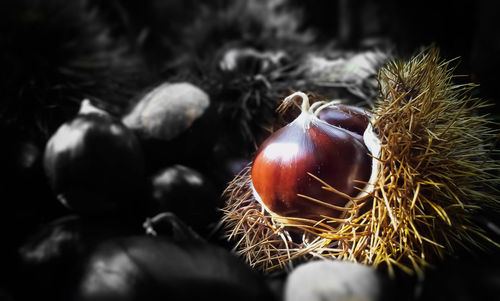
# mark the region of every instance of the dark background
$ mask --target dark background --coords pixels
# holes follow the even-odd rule
[[[476,96],[490,100],[492,117],[498,121],[500,66],[500,13],[494,1],[426,1],[366,0],[360,1],[330,0],[300,1],[274,1],[279,4],[273,14],[261,14],[273,18],[283,12],[295,16],[283,24],[291,32],[282,39],[275,39],[269,32],[270,24],[263,25],[245,14],[236,14],[232,7],[245,1],[176,1],[88,0],[66,1],[4,0],[0,5],[0,171],[0,298],[13,295],[11,288],[25,285],[16,277],[18,249],[32,233],[48,222],[71,213],[58,202],[48,185],[42,166],[42,156],[47,140],[61,124],[74,116],[82,99],[87,97],[116,117],[122,116],[145,91],[164,81],[189,81],[205,89],[213,100],[214,107],[209,119],[196,123],[190,133],[167,145],[161,145],[167,159],[150,158],[147,168],[150,175],[163,166],[179,163],[195,168],[214,181],[213,187],[218,197],[232,175],[222,168],[227,158],[249,160],[255,141],[242,138],[248,132],[259,136],[259,124],[272,120],[274,105],[238,109],[228,108],[226,99],[241,99],[246,89],[254,89],[266,99],[278,98],[286,88],[286,83],[279,82],[280,92],[266,91],[259,87],[236,85],[214,69],[221,51],[231,45],[249,46],[264,50],[284,49],[292,53],[330,49],[343,52],[382,49],[399,58],[408,58],[424,47],[434,45],[440,49],[442,57],[448,59],[459,57],[456,73],[466,75],[458,80],[480,84]],[[455,289],[454,283],[469,283],[470,288],[460,294],[465,298],[477,291],[486,291],[499,283],[500,268],[495,257],[463,259],[463,271],[450,262],[429,275],[429,283],[442,277],[451,279],[434,295],[437,299]],[[245,109],[250,112],[251,119],[242,121]],[[256,1],[256,12],[266,5],[261,1]],[[469,278],[473,274],[484,276],[475,282]],[[305,42],[299,39],[306,31],[310,38]],[[182,145],[183,150],[176,150],[176,145]]]

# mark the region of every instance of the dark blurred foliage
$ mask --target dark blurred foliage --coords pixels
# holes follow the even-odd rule
[[[0,62],[2,66],[0,119],[2,126],[12,126],[29,133],[40,134],[37,139],[45,139],[59,126],[61,122],[74,115],[82,99],[88,97],[100,100],[99,104],[114,113],[118,113],[123,102],[129,99],[135,92],[133,88],[139,84],[139,74],[142,78],[146,75],[141,65],[142,58],[133,54],[125,40],[111,37],[109,29],[96,7],[90,6],[86,0],[79,0],[70,2],[53,0],[49,1],[26,0],[20,1],[1,1],[0,36]]]
[[[213,56],[222,49],[230,45],[250,46],[268,49],[278,48],[286,42],[297,42],[301,38],[301,33],[296,30],[300,24],[300,15],[295,18],[278,18],[284,10],[288,14],[294,14],[299,13],[292,7],[287,5],[286,1],[232,1],[228,0],[200,1],[189,0],[185,1],[167,1],[155,0],[144,2],[134,0],[92,1],[101,6],[104,13],[113,25],[113,32],[120,35],[125,34],[136,48],[141,50],[145,55],[147,61],[152,63],[151,67],[160,69],[161,73],[176,67],[190,67],[189,72],[200,71],[212,67],[207,65],[216,64],[217,57]]]
[[[493,1],[457,1],[447,0],[435,1],[427,0],[410,3],[406,1],[388,0],[378,1],[374,0],[352,1],[339,0],[335,1],[322,0],[305,2],[306,1],[291,0],[291,2],[305,10],[305,23],[309,28],[313,28],[318,34],[318,39],[323,42],[334,42],[348,48],[358,49],[371,45],[375,41],[385,40],[390,43],[392,49],[396,55],[404,58],[416,53],[420,48],[435,44],[441,51],[442,57],[448,59],[459,58],[457,74],[471,75],[464,80],[481,84],[481,90],[483,97],[489,98],[498,103],[500,93],[496,86],[500,78],[497,71],[500,66],[500,36],[496,33],[500,27],[500,12]],[[346,32],[350,34],[344,36]]]

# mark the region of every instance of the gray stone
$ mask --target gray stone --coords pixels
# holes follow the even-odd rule
[[[201,117],[210,104],[209,96],[204,91],[190,83],[184,82],[179,83],[165,83],[157,87],[143,97],[123,120],[124,124],[135,131],[141,136],[147,138],[152,138],[164,140],[171,140],[189,128],[195,120]]]
[[[332,261],[322,260],[305,263],[299,266],[287,276],[284,292],[284,300],[287,301],[321,301],[372,301],[379,300],[381,293],[382,282],[373,268],[365,265],[344,261]]]

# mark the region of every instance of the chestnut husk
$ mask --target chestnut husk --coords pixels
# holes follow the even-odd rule
[[[288,57],[284,51],[270,52],[272,51],[262,52],[250,47],[240,48],[228,48],[223,54],[219,62],[219,67],[221,71],[233,74],[261,74],[266,72],[270,69],[274,69],[284,64]]]
[[[145,185],[143,152],[138,140],[132,131],[127,128],[118,120],[114,118],[104,111],[93,107],[88,100],[84,100],[80,111],[76,117],[62,125],[58,129],[47,143],[44,156],[44,166],[50,185],[60,201],[67,207],[77,212],[88,214],[102,214],[108,212],[131,210],[133,206],[142,206],[138,201],[144,192]]]
[[[225,193],[228,200],[224,210],[224,221],[228,239],[236,241],[236,248],[251,266],[268,273],[285,271],[293,268],[296,263],[313,258],[347,260],[380,267],[390,275],[416,274],[422,277],[431,264],[449,256],[456,256],[463,252],[496,248],[500,246],[486,230],[493,226],[477,221],[484,219],[486,211],[498,213],[500,209],[497,172],[500,168],[500,163],[492,152],[494,141],[500,134],[492,125],[497,125],[488,116],[477,114],[492,105],[473,96],[474,84],[454,85],[455,76],[450,61],[441,60],[438,49],[430,47],[408,61],[394,61],[381,68],[378,75],[380,96],[375,107],[370,110],[371,120],[362,137],[373,158],[373,172],[364,195],[357,196],[343,220],[327,218],[321,221],[285,220],[269,214],[252,193],[252,181],[248,167],[230,183]],[[329,183],[323,181],[325,189],[329,189]],[[366,210],[360,210],[361,203]]]

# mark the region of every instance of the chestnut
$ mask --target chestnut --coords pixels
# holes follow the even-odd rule
[[[76,117],[60,126],[47,143],[44,156],[44,167],[49,183],[60,202],[66,207],[79,213],[92,214],[99,214],[127,210],[140,198],[144,185],[144,159],[140,143],[132,131],[127,128],[118,120],[114,118],[106,112],[93,106],[89,100],[84,100]]]
[[[302,98],[302,112],[295,120],[272,134],[259,148],[251,169],[251,177],[255,198],[261,202],[271,213],[286,217],[306,218],[316,220],[320,220],[326,217],[337,218],[341,216],[343,209],[353,196],[358,195],[370,178],[372,167],[372,161],[367,148],[359,138],[359,134],[331,124],[317,117],[326,106],[310,106],[307,95],[301,92],[297,92],[286,98],[284,102],[291,102],[298,96]],[[354,120],[353,124],[357,125],[362,118],[358,118],[356,110],[343,110],[342,114],[352,114],[347,120]],[[325,182],[337,191],[324,189]]]
[[[135,301],[140,300],[154,301],[159,300],[242,300],[265,300],[269,301],[276,300],[262,278],[227,250],[209,243],[197,242],[176,242],[167,237],[137,236],[127,236],[107,240],[98,245],[83,263],[82,275],[75,291],[74,300],[84,301],[123,300]]]
[[[328,106],[319,111],[318,116],[319,119],[323,120],[332,125],[337,126],[362,136],[364,132],[368,126],[369,122],[369,115],[367,111],[363,109],[358,107],[340,104],[336,104],[331,106]]]

